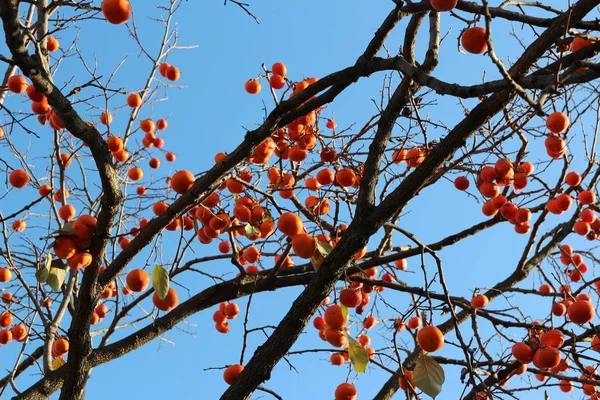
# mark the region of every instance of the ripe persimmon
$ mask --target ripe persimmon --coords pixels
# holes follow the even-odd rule
[[[425,152],[422,148],[418,147],[411,149],[406,153],[406,161],[408,166],[412,168],[416,168],[417,167],[424,161],[426,157],[426,153]]]
[[[316,250],[316,244],[313,236],[306,233],[300,233],[292,237],[292,247],[295,254],[299,257],[307,259],[311,258],[314,254]]]
[[[132,8],[130,2],[127,0],[103,0],[101,7],[104,16],[107,21],[112,24],[123,24],[127,22],[130,18],[132,13]]]
[[[71,220],[75,217],[76,213],[76,212],[75,208],[71,205],[68,204],[61,206],[58,213],[60,218],[67,222]]]
[[[280,75],[276,74],[272,74],[269,78],[269,82],[270,86],[274,89],[281,89],[284,87],[286,82],[284,77]]]
[[[460,40],[462,47],[468,52],[474,54],[479,54],[483,53],[487,50],[488,46],[485,38],[486,34],[486,30],[481,27],[473,27],[465,30],[462,34]]]
[[[1,268],[0,269],[0,282],[7,282],[11,280],[12,278],[12,273],[10,269],[5,267]]]
[[[9,330],[0,330],[0,344],[9,344],[13,339],[12,332]]]
[[[16,325],[10,330],[13,338],[15,340],[18,342],[24,342],[28,336],[27,328],[24,325],[20,324]]]
[[[555,112],[550,114],[546,121],[546,126],[550,132],[557,134],[561,133],[567,130],[570,122],[568,117],[565,113],[561,112]]]
[[[348,187],[353,185],[356,178],[356,175],[352,169],[348,168],[343,168],[339,170],[338,170],[335,176],[335,180],[339,185],[344,187]],[[318,173],[317,175],[317,180],[318,178]]]
[[[145,270],[141,269],[134,269],[127,274],[126,281],[127,285],[131,291],[136,292],[141,292],[145,290],[149,286],[150,280],[150,276]]]
[[[261,86],[259,81],[255,79],[249,79],[245,84],[245,89],[247,93],[252,94],[257,94],[261,91]]]
[[[345,361],[345,359],[343,355],[339,353],[335,353],[330,356],[330,361],[332,365],[337,365],[335,366],[343,365]]]
[[[581,183],[582,179],[581,175],[577,172],[576,171],[572,171],[568,173],[567,173],[565,177],[565,181],[568,185],[573,187],[577,186]]]
[[[162,301],[155,292],[152,299],[153,303],[159,310],[164,311],[169,311],[175,308],[179,303],[178,295],[174,288],[169,288],[167,295]]]
[[[142,104],[142,99],[140,95],[136,93],[132,93],[128,95],[127,99],[127,103],[129,107],[133,108],[137,108],[141,106]]]
[[[319,171],[316,176],[317,181],[322,185],[328,185],[332,184],[335,180],[336,176],[334,174],[330,169],[326,168]]]
[[[77,252],[77,248],[74,240],[69,237],[60,237],[55,240],[53,248],[54,248],[54,252],[57,257],[61,259],[67,259],[73,256]]]
[[[471,306],[476,309],[479,309],[484,308],[489,304],[489,300],[487,296],[485,295],[475,295],[471,300]]]
[[[354,400],[358,397],[358,392],[353,384],[347,383],[342,383],[336,388],[335,393],[335,400]]]
[[[454,185],[456,189],[463,191],[469,188],[470,183],[467,177],[463,176],[458,176],[454,181]]]
[[[271,72],[274,74],[277,74],[283,77],[285,77],[287,73],[287,69],[286,65],[280,62],[277,62],[273,64],[271,68]]]
[[[459,0],[430,0],[431,5],[433,9],[439,12],[444,12],[452,10],[457,5],[458,1]]]
[[[353,288],[346,288],[340,292],[339,298],[340,302],[345,306],[349,308],[355,308],[361,305],[362,301],[362,297],[361,292]]]
[[[123,142],[121,138],[117,136],[112,136],[107,139],[107,144],[110,151],[114,153],[122,150],[123,148]]]
[[[92,256],[90,253],[83,251],[77,251],[74,255],[67,259],[67,263],[70,268],[75,269],[80,269],[88,267],[92,262]]]
[[[11,173],[9,177],[9,182],[13,187],[18,188],[22,188],[26,186],[29,182],[30,178],[29,174],[24,170],[18,169],[14,169]]]
[[[304,226],[302,220],[295,214],[290,212],[286,212],[279,217],[277,224],[278,230],[282,232],[284,235],[292,237],[299,234],[304,230]]]
[[[132,167],[134,168],[129,169],[127,175],[128,173],[128,177],[133,181],[138,181],[142,179],[143,177],[143,171],[141,168],[137,167]]]
[[[332,328],[328,327],[324,332],[324,336],[326,341],[330,344],[335,347],[345,347],[348,343],[347,339],[341,330],[336,328]]]
[[[67,354],[69,350],[69,343],[67,339],[63,338],[60,338],[53,342],[52,349],[52,356],[55,357],[61,357]]]
[[[171,181],[171,186],[176,193],[181,194],[185,193],[189,189],[190,189],[195,181],[195,177],[190,171],[184,170],[179,170],[172,176]]]
[[[568,307],[567,313],[571,321],[577,324],[583,325],[589,322],[594,318],[595,314],[595,310],[593,304],[589,301],[583,300],[576,301]]]
[[[26,228],[27,224],[26,223],[23,219],[17,219],[19,220],[15,220],[12,224],[12,228],[14,232],[23,232]]]
[[[444,336],[440,329],[435,326],[426,326],[419,330],[417,334],[417,340],[422,349],[428,352],[434,352],[439,350],[443,347],[444,343]]]
[[[589,190],[584,190],[579,193],[578,197],[579,203],[587,205],[592,204],[596,202],[596,197],[595,193]]]
[[[556,367],[560,362],[561,358],[560,353],[557,349],[553,347],[546,346],[536,350],[533,359],[533,363],[537,368],[544,369],[550,369]]]
[[[74,234],[78,237],[82,239],[87,239],[91,237],[95,230],[97,222],[96,218],[90,215],[84,214],[77,218],[73,224],[72,228]]]
[[[225,307],[225,315],[227,319],[234,319],[238,317],[239,313],[239,306],[235,303],[227,303]]]
[[[14,93],[20,94],[26,92],[27,89],[29,85],[28,84],[24,77],[20,75],[12,75],[8,80],[7,85],[9,90]]]
[[[326,324],[329,328],[338,329],[342,328],[347,322],[343,315],[341,307],[337,304],[333,304],[327,308],[324,315],[324,319]]]
[[[237,364],[236,364],[228,366],[223,373],[223,378],[228,385],[230,385],[237,380],[238,376],[240,376],[240,375],[244,369],[243,365]]]
[[[0,327],[6,328],[13,324],[13,314],[7,311],[0,314]]]
[[[532,348],[528,344],[521,342],[517,342],[512,347],[512,354],[515,358],[517,360],[522,363],[526,364],[532,361],[534,353]]]
[[[543,346],[547,346],[552,347],[558,349],[564,344],[565,340],[564,334],[560,330],[556,329],[552,329],[545,332],[540,336],[540,341]]]

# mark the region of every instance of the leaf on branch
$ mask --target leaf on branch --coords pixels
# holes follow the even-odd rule
[[[56,370],[66,364],[66,361],[61,357],[56,357],[58,358],[54,358],[51,363],[50,368],[52,371]]]
[[[354,370],[358,373],[365,373],[367,365],[369,361],[369,356],[365,347],[364,347],[355,339],[351,336],[345,331],[342,331],[344,335],[348,341],[348,351],[350,359],[354,367]]]
[[[344,321],[348,321],[348,317],[349,311],[348,307],[340,303],[340,307],[342,312],[342,314]]]
[[[264,211],[263,222],[274,222],[275,220],[272,215],[269,209],[268,208],[264,208]]]
[[[311,258],[311,262],[316,273],[319,269],[325,258],[321,255],[319,251],[316,251],[312,257]]]
[[[334,248],[328,243],[320,241],[315,239],[316,249],[315,253],[311,259],[312,264],[315,271],[317,273],[321,265],[325,258]]]
[[[261,232],[256,228],[253,226],[249,224],[246,224],[244,227],[245,232],[247,237],[249,236],[250,237],[258,235],[260,235]]]
[[[41,283],[45,283],[48,277],[50,270],[50,269],[52,262],[52,254],[48,253],[45,260],[44,261],[37,264],[36,274],[35,275],[37,280]]]
[[[316,248],[319,253],[324,257],[325,257],[329,254],[330,254],[333,249],[333,247],[331,244],[317,240],[316,241]]]
[[[162,266],[156,264],[152,274],[152,281],[153,287],[158,297],[162,300],[164,300],[168,293],[170,284],[170,281],[168,273]]]
[[[416,363],[413,373],[413,381],[415,385],[425,393],[433,398],[434,398],[441,393],[443,383],[445,382],[445,375],[444,371],[437,361],[436,362],[433,358],[426,354],[421,354]]]
[[[73,227],[74,221],[71,221],[67,222],[58,230],[55,232],[59,235],[73,235]]]
[[[52,261],[49,270],[47,277],[45,281],[52,289],[54,291],[58,292],[61,288],[65,281],[66,277],[67,270],[66,266],[62,260],[57,259]]]
[[[246,228],[245,227],[245,225],[234,225],[236,226],[231,226],[223,230],[222,233],[227,233],[232,232]]]

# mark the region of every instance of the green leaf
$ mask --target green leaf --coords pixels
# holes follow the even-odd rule
[[[66,278],[67,270],[62,260],[53,260],[49,269],[48,275],[45,281],[49,284],[53,291],[60,291],[61,288]]]
[[[46,260],[37,264],[36,274],[35,275],[37,280],[41,283],[45,283],[48,277],[50,270],[50,269],[52,262],[52,254],[48,253],[46,257]]]
[[[244,227],[246,236],[253,236],[260,235],[260,230],[249,224],[246,224]]]
[[[358,373],[365,373],[367,365],[369,361],[369,356],[365,347],[362,346],[357,340],[352,337],[344,330],[343,332],[348,341],[348,351],[350,359],[354,367],[354,370]]]
[[[316,248],[322,257],[326,257],[333,249],[333,247],[331,244],[317,240],[316,241]]]
[[[153,287],[158,297],[162,300],[164,300],[168,293],[170,284],[170,281],[168,273],[162,266],[156,264],[152,274],[152,281]]]
[[[423,353],[417,360],[416,365],[413,371],[413,381],[415,385],[425,393],[433,398],[440,394],[442,389],[442,386],[445,380],[445,376],[444,371],[437,361],[428,355]]]

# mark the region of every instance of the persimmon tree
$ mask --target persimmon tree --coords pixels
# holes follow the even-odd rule
[[[82,399],[92,370],[147,345],[198,312],[221,334],[238,335],[242,344],[240,360],[218,360],[227,387],[221,399],[249,399],[257,390],[279,399],[288,395],[268,389],[271,372],[282,359],[321,353],[329,359],[314,368],[348,368],[347,380],[334,383],[325,398],[344,400],[360,397],[380,399],[434,397],[444,390],[445,375],[455,377],[461,399],[521,398],[539,390],[571,392],[597,399],[600,338],[595,317],[600,279],[594,277],[596,242],[600,234],[597,184],[600,174],[597,154],[599,53],[597,0],[582,0],[556,5],[509,1],[498,5],[452,0],[394,1],[364,50],[356,49],[356,62],[324,76],[307,78],[283,61],[248,67],[248,81],[239,88],[257,99],[256,114],[265,118],[236,144],[224,143],[211,163],[199,163],[196,170],[177,169],[176,154],[187,150],[169,148],[167,118],[151,111],[165,92],[177,97],[179,82],[199,78],[177,68],[177,15],[187,4],[178,0],[157,0],[162,41],[155,51],[146,46],[136,24],[135,3],[124,0],[84,1],[0,0],[0,17],[5,35],[5,73],[1,94],[3,126],[0,135],[0,167],[5,178],[0,215],[2,227],[0,344],[19,348],[14,359],[1,358],[5,373],[0,390],[19,399],[44,399],[59,391],[61,399]],[[74,36],[71,44],[56,39],[74,29],[91,30],[100,21],[105,31],[126,23],[122,42],[142,55],[139,68],[147,73],[144,87],[119,87],[111,77],[99,76]],[[475,253],[513,253],[517,263],[503,267],[501,280],[490,286],[454,290],[447,277],[485,271],[486,266],[467,272],[445,264],[444,252],[469,239]],[[430,228],[436,240],[425,242],[403,222],[407,214],[427,215],[429,201],[452,208],[438,193],[456,193],[480,221],[467,227],[451,218],[444,229]],[[368,119],[343,124],[333,118],[337,98],[360,80],[381,80],[383,89],[371,95],[378,110]],[[289,298],[289,312],[268,326],[252,327],[251,299],[291,287],[301,288],[300,295]],[[441,47],[449,47],[480,64],[484,83],[476,84],[439,57]],[[386,384],[359,395],[357,389],[367,369],[387,376]],[[436,107],[454,107],[458,122],[449,126],[434,118]],[[304,331],[313,336],[312,348],[294,346]],[[260,347],[247,347],[248,337],[260,332],[266,337]],[[259,22],[248,4],[229,0],[231,4]],[[485,234],[497,235],[497,248],[483,248]],[[396,55],[387,43],[400,34],[403,44]],[[19,380],[37,372],[40,380],[24,388]],[[174,170],[167,179],[155,173],[168,163]],[[460,25],[460,32],[441,28],[446,19]],[[223,267],[219,273],[204,267],[218,261]],[[30,158],[28,145],[44,156]],[[509,235],[521,239],[503,247]],[[78,68],[58,68],[75,60]],[[207,278],[199,285],[191,276]]]

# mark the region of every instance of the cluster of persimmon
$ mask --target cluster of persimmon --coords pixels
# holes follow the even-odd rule
[[[65,229],[70,234],[62,234],[55,238],[53,249],[56,257],[65,260],[70,268],[75,269],[80,269],[88,267],[92,262],[92,256],[89,252],[97,222],[96,218],[90,215],[84,214],[75,219],[70,225],[70,229]],[[59,210],[59,216],[66,221],[71,221],[75,214],[75,209],[69,205],[64,205]]]
[[[42,93],[38,92],[33,84],[29,84],[23,75],[12,75],[7,82],[7,86],[10,91],[16,94],[21,94],[26,93],[27,97],[32,101],[31,105],[31,109],[34,114],[38,115],[38,120],[40,124],[45,125],[47,121],[51,128],[57,130],[61,130],[65,128],[63,123],[48,103],[46,96]],[[65,156],[61,156],[61,160],[65,162]],[[67,154],[66,158],[70,158]]]
[[[225,334],[229,332],[230,328],[228,320],[237,318],[239,314],[239,307],[236,303],[232,302],[223,302],[219,305],[219,309],[214,312],[213,316],[213,320],[215,323],[215,327],[218,332]]]
[[[19,323],[15,323],[13,314],[9,310],[0,314],[0,337],[0,344],[4,345],[9,344],[12,340],[16,340],[18,342],[23,342],[27,339],[28,335],[28,331],[25,325]],[[3,278],[2,282],[6,282],[5,277],[6,271],[11,272],[6,268],[1,268],[0,274],[0,278]]]
[[[536,328],[530,329],[528,337],[525,341],[516,343],[512,346],[512,353],[516,360],[523,364],[519,369],[521,374],[527,370],[526,365],[531,362],[539,369],[556,373],[561,373],[569,370],[569,361],[563,358],[560,350],[571,352],[567,349],[562,349],[565,342],[564,334],[560,329],[543,327],[541,323],[533,322]],[[580,325],[584,325],[590,323],[596,315],[595,309],[588,294],[582,293],[573,298],[569,285],[563,285],[560,289],[565,299],[552,305],[552,314],[557,317],[568,317],[567,323],[569,322]],[[564,244],[561,248],[561,258],[575,258],[578,254],[573,255],[570,246]],[[591,396],[597,393],[595,386],[584,383],[583,388],[584,394]],[[572,390],[572,383],[566,380],[561,380],[560,388],[564,393]],[[594,336],[590,347],[596,351],[600,351],[600,340],[599,336]],[[545,284],[538,288],[540,292],[549,293],[553,291],[551,285]],[[543,381],[548,377],[536,374],[538,380]],[[581,379],[588,379],[583,375]]]
[[[424,147],[414,147],[410,149],[396,149],[392,155],[392,161],[396,164],[400,164],[406,162],[408,167],[415,168],[419,166],[426,158],[428,149]]]
[[[528,177],[534,172],[534,165],[530,162],[520,162],[516,168],[512,161],[507,158],[502,158],[497,161],[494,166],[484,166],[478,174],[477,182],[477,186],[482,196],[489,199],[484,204],[482,208],[482,213],[487,216],[493,216],[499,213],[513,225],[516,232],[522,234],[528,233],[530,229],[530,221],[532,214],[528,208],[520,208],[515,204],[509,201],[505,196],[500,194],[500,187],[506,187],[513,186],[515,191],[524,189],[528,183]],[[469,187],[470,183],[466,176],[458,176],[454,182],[454,186],[460,190],[465,190]]]

